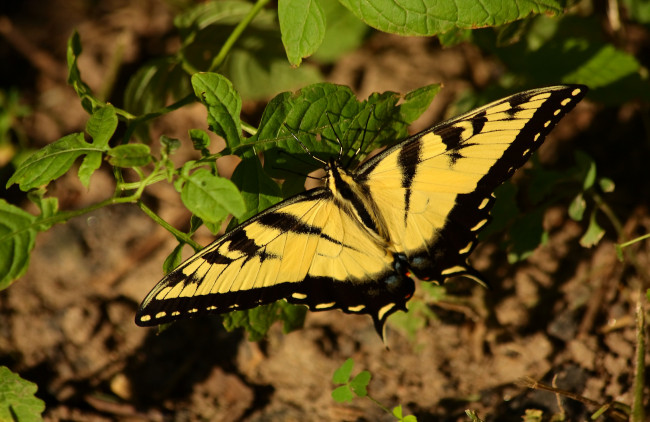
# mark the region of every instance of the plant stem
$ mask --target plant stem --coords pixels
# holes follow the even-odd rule
[[[270,0],[258,0],[256,3],[246,16],[239,22],[223,45],[217,56],[213,60],[208,70],[209,71],[213,71],[219,68],[234,45],[245,29],[265,5],[269,3]]]
[[[0,237],[0,243],[1,243],[10,238],[29,230],[38,230],[38,227],[44,225],[48,227],[54,224],[61,223],[75,217],[83,215],[105,206],[126,203],[134,203],[138,198],[134,195],[124,197],[110,198],[82,209],[58,212],[54,216],[36,220],[31,224],[13,232],[5,234],[4,236]]]
[[[202,246],[197,243],[190,237],[185,233],[178,230],[172,226],[144,204],[145,203],[139,200],[138,199],[137,204],[142,211],[158,224],[167,230],[173,235],[180,241],[188,244],[196,251],[202,250]]]

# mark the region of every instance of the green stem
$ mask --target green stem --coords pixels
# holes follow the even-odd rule
[[[617,233],[618,238],[623,241],[626,240],[622,224],[614,212],[611,208],[602,198],[599,194],[593,192],[593,198],[595,202],[599,208],[608,218],[614,227]]]
[[[620,244],[618,245],[622,248],[624,248],[638,242],[642,241],[642,240],[650,238],[650,233],[643,235],[636,238]]]
[[[366,397],[376,404],[378,406],[387,413],[392,415],[392,412],[378,401],[369,395],[366,395]]]
[[[178,230],[172,226],[144,204],[142,201],[137,201],[137,204],[143,212],[149,216],[153,220],[168,231],[180,241],[190,245],[196,252],[202,249],[202,246],[197,243],[190,237],[185,233]]]
[[[134,194],[126,197],[110,198],[82,209],[58,212],[53,216],[41,219],[38,219],[31,224],[13,232],[5,234],[4,236],[0,237],[0,243],[1,243],[10,238],[29,230],[38,230],[38,227],[44,225],[48,227],[55,224],[64,222],[72,218],[86,214],[105,206],[126,203],[135,203],[138,199]]]
[[[195,101],[196,99],[195,95],[192,93],[170,105],[149,113],[136,117],[132,115],[131,119],[129,122],[123,138],[127,141],[130,139],[137,126],[148,121],[178,109]]]
[[[241,121],[241,125],[242,129],[243,130],[251,135],[255,135],[257,133],[258,129],[251,125],[245,122]]]
[[[238,24],[225,42],[218,54],[213,60],[208,71],[214,71],[219,68],[234,45],[245,29],[265,5],[269,3],[270,0],[258,0],[256,3],[246,16]]]

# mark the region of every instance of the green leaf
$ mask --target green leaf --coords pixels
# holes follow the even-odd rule
[[[117,127],[118,121],[115,109],[111,104],[103,107],[99,107],[95,109],[86,125],[86,131],[93,139],[93,146],[101,148],[107,148],[109,140],[113,135]],[[100,167],[102,159],[102,154],[98,152],[89,152],[86,156],[79,168],[78,175],[82,184],[88,188],[92,174]]]
[[[364,23],[358,19],[338,1],[321,1],[321,5],[325,15],[326,27],[325,35],[319,48],[311,57],[322,63],[332,63],[336,61],[344,54],[354,50],[362,44],[364,39],[370,28]]]
[[[615,189],[615,185],[614,181],[608,178],[602,177],[604,178],[600,178],[598,182],[599,184],[600,189],[604,192],[609,193],[613,192]]]
[[[324,12],[319,0],[278,0],[278,15],[282,36],[282,40],[290,63],[296,66],[300,65],[303,57],[308,57],[316,51],[322,42],[325,34],[326,21]]]
[[[103,147],[107,146],[110,139],[113,135],[117,127],[118,121],[115,109],[112,105],[106,105],[106,106],[98,108],[91,114],[91,116],[86,125],[86,132],[90,135],[93,140],[93,145],[99,147]]]
[[[179,243],[174,249],[168,256],[165,260],[163,264],[163,270],[165,274],[168,274],[182,263],[182,250],[186,243]]]
[[[575,221],[582,221],[583,216],[586,209],[586,202],[582,193],[583,192],[579,192],[572,201],[569,206],[568,213],[571,219]]]
[[[587,154],[582,151],[578,150],[574,153],[575,157],[576,163],[580,171],[582,178],[583,190],[587,190],[593,186],[595,182],[596,178],[596,165],[593,159]]]
[[[212,73],[199,73],[192,76],[192,83],[195,94],[207,107],[208,111],[208,120],[211,130],[224,138],[228,147],[231,148],[238,146],[241,142],[241,125],[240,121],[241,105],[241,98],[229,80],[220,74]]]
[[[404,109],[396,104],[402,99],[400,95],[392,92],[371,95],[367,101],[360,102],[348,87],[323,83],[307,86],[294,95],[284,93],[273,99],[266,108],[257,134],[248,141],[265,151],[265,169],[272,177],[289,178],[294,173],[306,174],[321,167],[321,163],[313,159],[312,155],[324,160],[335,159],[339,156],[339,139],[343,146],[343,161],[345,165],[359,163],[372,149],[393,144],[398,140],[407,136],[408,121],[415,118],[436,90],[434,85],[414,91],[403,103]],[[311,152],[307,154],[303,146]],[[292,169],[288,173],[283,169]]]
[[[350,381],[350,386],[353,392],[359,397],[363,397],[367,396],[367,387],[372,377],[369,371],[362,371]]]
[[[134,114],[140,115],[153,112],[166,106],[169,99],[178,100],[192,93],[189,77],[176,58],[170,57],[155,60],[142,66],[129,80],[124,95],[124,109]]]
[[[422,115],[427,110],[434,98],[440,90],[442,84],[432,84],[417,89],[408,93],[404,96],[404,100],[399,107],[399,113],[401,117],[406,123],[410,124]]]
[[[622,4],[625,6],[626,12],[626,18],[630,19],[637,22],[644,24],[650,24],[650,2],[643,0],[622,0]]]
[[[148,145],[142,144],[124,144],[110,149],[107,153],[109,163],[116,167],[121,167],[125,168],[145,166],[152,161],[151,151]]]
[[[436,35],[454,29],[471,29],[490,26],[496,26],[524,18],[531,14],[549,13],[558,14],[562,12],[563,7],[560,1],[552,0],[520,0],[511,2],[493,1],[480,2],[480,8],[474,0],[355,0],[340,0],[340,2],[359,18],[371,26],[382,31],[402,35],[412,35],[425,36]]]
[[[264,337],[273,323],[281,319],[284,312],[283,308],[296,306],[283,301],[279,301],[274,303],[246,310],[232,312],[223,315],[223,319],[224,327],[229,331],[242,327],[249,333],[249,341],[259,341]]]
[[[354,361],[352,358],[348,358],[333,374],[332,382],[336,384],[343,384],[348,382],[350,378],[351,373],[354,366]]]
[[[235,169],[231,178],[232,182],[239,188],[247,211],[238,217],[240,222],[255,215],[278,202],[282,199],[282,195],[280,187],[265,173],[257,156],[244,157],[242,161]]]
[[[636,74],[640,70],[641,66],[635,57],[621,50],[617,50],[613,45],[609,44],[599,46],[594,52],[593,46],[589,48],[591,54],[583,64],[573,72],[567,74],[563,77],[562,82],[567,83],[572,83],[577,82],[587,84],[592,89],[607,86],[632,74]],[[578,45],[585,43],[586,41],[580,39],[580,44],[576,43]]]
[[[339,403],[350,402],[354,399],[354,394],[351,389],[348,385],[338,386],[335,390],[333,390],[331,394],[333,399]]]
[[[96,108],[102,105],[100,101],[95,98],[90,88],[81,78],[81,74],[77,62],[82,50],[80,38],[78,32],[75,30],[68,41],[67,52],[68,76],[68,84],[71,85],[81,100],[81,104],[86,111],[90,113]]]
[[[242,34],[219,69],[219,72],[232,81],[233,85],[244,99],[265,99],[283,90],[294,89],[322,80],[319,70],[314,66],[306,64],[298,68],[292,68],[287,61],[287,56],[281,40],[276,12],[268,8],[260,11]],[[253,6],[249,3],[233,1],[220,1],[218,2],[207,2],[196,6],[175,20],[183,39],[183,59],[196,69],[209,70],[212,61],[235,27]]]
[[[181,191],[181,198],[186,207],[205,222],[216,223],[222,222],[230,213],[239,218],[245,213],[246,209],[244,202],[240,193],[234,183],[227,179],[213,175],[208,169],[199,169],[188,177]]]
[[[68,135],[41,149],[22,162],[7,183],[7,188],[16,182],[20,187],[24,191],[44,185],[64,174],[79,156],[87,154],[86,158],[92,161],[88,164],[81,164],[84,171],[83,178],[87,177],[90,170],[95,164],[95,156],[106,151],[109,147],[90,144],[85,142],[83,133],[76,133]]]
[[[29,255],[34,246],[37,230],[31,225],[36,221],[36,217],[8,203],[0,198],[0,290],[7,288],[12,282],[24,274],[27,269],[29,262]]]
[[[190,138],[193,143],[193,148],[198,151],[201,151],[208,148],[210,144],[210,139],[208,133],[200,129],[190,129],[189,132]]]
[[[46,198],[44,196],[46,192],[44,188],[40,189],[30,191],[27,195],[30,201],[37,205],[41,213],[37,218],[37,222],[41,223],[36,226],[36,230],[41,231],[47,231],[54,223],[43,221],[53,216],[58,212],[58,198],[54,197]]]
[[[279,302],[286,306],[282,306],[280,313],[280,318],[283,322],[283,331],[285,334],[299,329],[303,327],[306,315],[308,309],[306,306],[298,305],[293,305],[286,302]]]
[[[284,90],[292,90],[321,81],[323,77],[317,67],[306,63],[298,68],[292,68],[287,62],[285,51],[274,51],[273,46],[265,48],[271,41],[262,37],[279,36],[275,33],[253,33],[249,37],[251,48],[246,50],[240,49],[234,49],[224,63],[223,70],[224,75],[228,76],[242,97],[251,100],[265,99]]]
[[[7,421],[34,422],[42,421],[42,413],[45,409],[45,403],[34,395],[38,388],[36,384],[23,379],[19,375],[14,373],[5,366],[0,366],[0,421]]]
[[[181,141],[176,138],[172,138],[162,134],[159,140],[162,147],[162,154],[164,157],[168,157],[177,151],[181,146]]]
[[[515,221],[509,231],[510,243],[510,249],[508,255],[508,262],[513,263],[526,259],[540,244],[544,242],[545,237],[545,233],[542,225],[544,209],[540,208],[526,213]]]
[[[593,210],[592,212],[587,230],[581,238],[579,242],[583,247],[591,247],[596,245],[601,240],[605,233],[604,229],[599,226],[596,220],[596,210]]]

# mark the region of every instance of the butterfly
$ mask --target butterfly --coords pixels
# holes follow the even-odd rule
[[[525,163],[551,130],[587,93],[587,87],[580,85],[563,85],[525,91],[497,101],[441,123],[400,142],[369,159],[353,170],[345,169],[336,158],[326,162],[324,185],[289,198],[247,220],[200,251],[164,277],[145,298],[136,314],[136,325],[151,326],[198,315],[222,313],[252,308],[283,299],[291,303],[305,305],[312,311],[340,309],[344,312],[370,315],[382,339],[387,318],[398,310],[406,311],[406,304],[415,292],[414,276],[421,280],[443,283],[448,277],[463,276],[482,282],[482,276],[468,264],[467,258],[477,244],[477,234],[487,224],[494,199],[493,191]]]

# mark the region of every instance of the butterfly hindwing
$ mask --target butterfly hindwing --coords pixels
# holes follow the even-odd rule
[[[381,310],[387,306],[402,309],[407,298],[414,292],[413,281],[400,275],[405,271],[396,272],[393,257],[368,237],[363,228],[337,206],[328,190],[316,189],[279,204],[242,224],[204,249],[167,275],[145,299],[136,317],[136,322],[142,326],[158,325],[184,317],[252,308],[284,298],[293,303],[306,305],[312,310],[323,310],[339,308],[350,313],[370,313],[377,323],[383,314]],[[385,285],[394,286],[393,289],[377,288]]]
[[[409,267],[420,279],[441,281],[452,275],[479,276],[465,261],[476,244],[477,233],[489,221],[489,212],[493,203],[493,191],[527,161],[530,156],[541,144],[545,136],[557,123],[586,93],[586,87],[573,85],[553,87],[527,91],[493,103],[443,123],[412,137],[380,154],[361,166],[358,179],[369,187],[371,195],[388,226],[390,237],[396,245],[397,252],[406,254]]]

